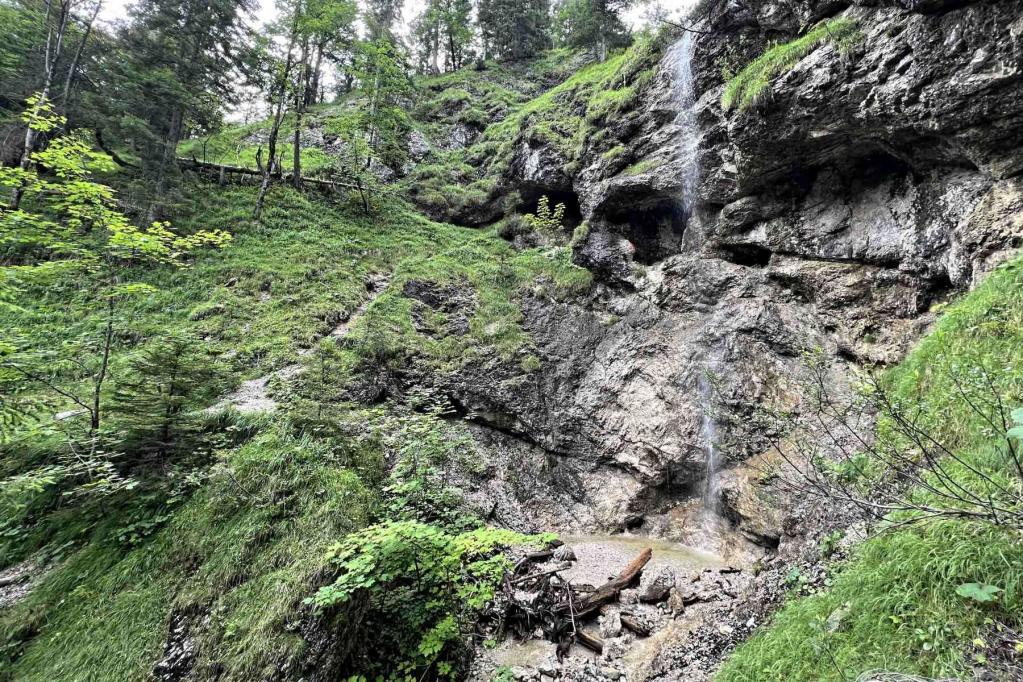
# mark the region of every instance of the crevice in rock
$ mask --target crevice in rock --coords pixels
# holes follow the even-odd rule
[[[552,189],[532,184],[525,184],[519,187],[520,201],[517,207],[519,212],[535,214],[538,208],[540,199],[544,196],[548,197],[550,209],[553,211],[558,204],[564,204],[565,210],[563,225],[568,229],[573,229],[581,223],[583,218],[579,196],[574,191],[558,190]]]
[[[763,268],[769,265],[772,255],[772,251],[765,247],[754,244],[726,244],[721,246],[721,255],[724,260],[734,264],[749,267]]]
[[[933,305],[947,300],[957,289],[946,270],[941,272],[932,277],[925,288],[921,291],[918,308],[920,312],[925,312]]]
[[[664,201],[647,203],[638,207],[626,207],[621,210],[609,213],[606,218],[612,230],[629,240],[635,247],[634,260],[644,265],[652,265],[668,256],[678,253],[689,217],[676,201]]]

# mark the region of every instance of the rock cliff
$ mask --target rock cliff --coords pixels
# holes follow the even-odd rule
[[[791,381],[808,349],[821,348],[836,361],[836,386],[843,382],[844,368],[893,362],[929,326],[932,306],[965,289],[1019,245],[1023,227],[1023,2],[786,3],[718,3],[706,11],[690,40],[691,97],[680,97],[679,46],[671,47],[629,111],[608,121],[608,134],[588,144],[572,164],[552,145],[520,138],[503,184],[521,190],[577,199],[583,223],[574,240],[574,259],[595,272],[599,282],[584,300],[557,301],[538,290],[525,306],[525,325],[537,344],[542,367],[533,373],[499,360],[475,366],[444,383],[446,392],[475,426],[476,437],[495,463],[480,479],[479,501],[500,521],[519,528],[612,529],[646,524],[663,534],[683,538],[694,530],[683,511],[702,495],[709,447],[717,447],[726,461],[718,493],[730,519],[751,541],[774,548],[785,536],[783,494],[734,468],[766,448],[761,438],[734,428],[755,403],[798,404]],[[810,22],[841,15],[855,20],[861,35],[850,53],[824,43],[771,83],[769,98],[748,111],[727,111],[721,107],[722,69],[751,60],[771,42],[789,40]],[[708,443],[707,414],[713,412],[717,443]],[[609,161],[612,145],[626,149]]]

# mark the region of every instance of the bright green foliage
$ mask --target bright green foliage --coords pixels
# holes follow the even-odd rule
[[[809,53],[825,42],[833,43],[842,51],[848,51],[860,38],[856,22],[851,19],[841,17],[822,21],[801,36],[789,42],[772,46],[728,81],[722,96],[722,106],[726,109],[736,108],[742,110],[755,106],[770,95],[770,81],[778,75],[792,68]]]
[[[472,42],[474,35],[470,21],[472,10],[472,3],[468,0],[428,0],[422,12],[413,23],[412,36],[417,45],[420,55],[420,67],[423,72],[440,72],[442,58],[444,71],[456,71],[473,58]]]
[[[125,280],[146,285],[145,291],[118,304],[119,329],[110,353],[111,385],[122,392],[134,391],[154,414],[163,400],[132,373],[152,349],[154,383],[168,384],[169,350],[157,350],[161,338],[191,338],[197,357],[217,358],[231,381],[261,376],[297,362],[306,370],[289,384],[274,379],[268,390],[280,406],[276,415],[194,414],[215,401],[216,382],[184,396],[183,416],[177,427],[188,444],[155,470],[124,472],[115,458],[112,474],[130,473],[119,487],[113,477],[87,496],[72,494],[81,487],[50,466],[67,452],[66,431],[81,432],[76,420],[15,428],[0,448],[0,565],[7,566],[33,555],[56,564],[27,599],[0,616],[0,680],[145,680],[160,657],[171,611],[189,614],[197,644],[196,677],[243,681],[299,672],[308,643],[294,624],[303,614],[301,602],[322,584],[328,547],[372,522],[392,514],[407,522],[441,524],[452,538],[477,525],[445,478],[455,469],[476,471],[464,433],[427,414],[398,415],[384,408],[352,411],[338,394],[380,357],[402,364],[409,353],[442,372],[491,353],[513,356],[532,343],[520,325],[520,294],[541,284],[558,296],[588,286],[590,273],[571,264],[567,250],[515,250],[492,233],[428,221],[400,203],[389,201],[372,217],[280,186],[271,191],[261,225],[250,219],[254,187],[214,188],[202,185],[200,209],[175,221],[186,229],[232,227],[230,248],[197,251],[189,267],[129,265],[120,272]],[[0,316],[4,330],[17,330],[26,350],[86,337],[103,324],[106,311],[87,305],[93,293],[79,281],[27,282]],[[411,279],[470,287],[478,306],[470,312],[470,334],[455,337],[422,335],[410,323],[412,301],[400,293]],[[439,618],[407,643],[409,660],[442,659],[453,651],[463,621]],[[103,431],[140,434],[123,442],[126,457],[154,432],[111,409]],[[59,387],[75,387],[86,380],[73,365],[58,365],[50,376]],[[362,312],[352,316],[367,300],[366,278],[390,274],[392,283]],[[406,605],[384,601],[374,615],[388,625]],[[9,374],[0,395],[28,383]],[[348,333],[340,340],[329,334],[341,320],[348,320]]]
[[[137,453],[154,453],[163,457],[187,445],[199,427],[200,410],[210,404],[223,389],[215,359],[205,353],[200,341],[193,337],[170,334],[154,341],[143,348],[130,359],[123,378],[117,382],[112,411],[119,416],[119,427],[123,430],[122,447]]]
[[[499,123],[488,128],[481,139],[469,152],[470,158],[479,157],[489,175],[500,175],[510,162],[517,142],[521,140],[531,140],[548,145],[559,151],[569,164],[575,161],[598,131],[595,122],[626,111],[635,106],[635,96],[654,73],[663,47],[661,36],[649,35],[638,41],[633,47],[602,62],[592,63],[578,70],[562,83],[526,103]]]
[[[297,605],[315,586],[326,552],[339,536],[365,526],[376,498],[360,479],[380,464],[369,443],[292,436],[288,427],[237,421],[223,424],[244,444],[229,443],[192,498],[183,504],[158,489],[150,489],[161,509],[172,509],[169,520],[136,543],[119,539],[128,529],[151,518],[144,506],[108,505],[104,516],[84,516],[74,508],[63,511],[61,533],[53,542],[61,548],[57,564],[24,601],[0,615],[0,679],[20,681],[119,682],[148,679],[162,652],[169,612],[211,614],[194,621],[190,634],[196,644],[195,676],[245,682],[298,669],[305,642],[289,626]],[[253,438],[252,430],[265,429]]]
[[[987,603],[995,601],[1002,589],[994,585],[975,583],[965,583],[956,588],[956,594],[962,597],[981,603]]]
[[[1014,426],[1007,431],[1007,436],[1018,441],[1023,441],[1023,408],[1016,408],[1011,414]]]
[[[542,234],[549,236],[559,236],[564,230],[564,224],[565,204],[558,203],[552,211],[548,195],[543,195],[538,201],[536,213],[523,216],[523,220],[531,227]]]
[[[186,130],[195,133],[217,129],[222,119],[221,107],[235,99],[239,72],[248,70],[245,58],[250,35],[245,18],[247,3],[236,0],[208,0],[198,3],[187,0],[139,0],[129,6],[130,22],[120,31],[114,44],[100,61],[103,69],[95,78],[103,84],[88,94],[83,108],[110,145],[127,151],[136,163],[130,189],[135,203],[153,217],[160,216],[155,207],[164,206],[179,178],[174,153]]]
[[[966,675],[971,662],[965,654],[976,638],[983,642],[989,622],[1000,622],[1018,630],[1023,612],[1023,546],[1015,529],[971,522],[946,520],[889,531],[865,542],[848,564],[839,568],[829,588],[814,596],[790,600],[769,626],[739,648],[717,676],[721,681],[846,680],[868,669],[895,670],[932,677]],[[894,399],[913,406],[918,425],[987,475],[1011,476],[1013,464],[1005,455],[1005,431],[984,420],[964,401],[961,382],[971,368],[986,367],[997,398],[1009,406],[1018,405],[1023,389],[1023,263],[1018,260],[998,268],[981,285],[947,310],[932,332],[890,376]],[[824,625],[829,615],[846,603],[850,606],[839,631],[831,632]],[[949,470],[966,480],[970,473],[960,466]],[[928,503],[927,494],[921,492],[917,502]],[[835,664],[821,666],[822,658]]]
[[[106,378],[111,348],[119,322],[115,310],[123,301],[152,292],[148,286],[127,276],[135,266],[185,266],[184,256],[202,247],[221,247],[231,240],[224,230],[199,231],[183,236],[173,233],[166,223],[156,222],[145,228],[136,227],[118,208],[113,189],[96,181],[93,174],[111,169],[112,163],[107,156],[93,151],[82,136],[74,133],[52,139],[44,150],[32,153],[32,159],[45,175],[35,168],[0,168],[0,186],[21,197],[19,208],[0,207],[0,243],[14,263],[0,268],[0,300],[11,300],[15,288],[33,286],[52,291],[71,278],[92,289],[93,297],[84,304],[104,310],[103,326],[65,343],[27,347],[16,328],[6,327],[0,336],[0,366],[5,370],[0,380],[15,375],[44,387],[58,399],[67,400],[90,414],[90,436],[100,427],[102,385]],[[70,363],[82,368],[88,363],[92,384],[83,394],[58,385],[51,378],[54,369]],[[25,122],[39,132],[51,131],[63,122],[47,101],[37,98],[24,115]],[[17,407],[5,400],[0,406],[0,414],[13,412]]]
[[[416,521],[438,525],[452,531],[468,530],[480,526],[480,520],[466,511],[461,491],[449,484],[452,472],[459,469],[472,471],[479,465],[473,439],[464,430],[447,426],[441,418],[442,405],[426,396],[423,400],[412,400],[417,409],[426,413],[401,414],[383,418],[382,443],[396,462],[387,485],[383,489],[385,496],[385,517],[389,519]]]
[[[601,62],[606,59],[609,49],[627,45],[630,39],[629,32],[621,18],[621,13],[633,4],[632,0],[562,0],[557,7],[555,15],[554,28],[555,37],[558,44],[591,49]]]
[[[308,601],[320,609],[345,608],[347,627],[359,627],[361,636],[350,642],[355,657],[363,650],[394,652],[395,656],[373,658],[375,668],[367,671],[376,675],[419,678],[435,667],[440,677],[456,679],[458,671],[452,663],[475,613],[489,602],[511,562],[498,550],[533,540],[512,531],[483,528],[455,535],[433,525],[412,521],[390,521],[349,536],[331,550],[330,559],[340,571],[336,581],[319,589]],[[374,635],[383,618],[393,619],[380,635]]]
[[[401,166],[407,154],[404,142],[409,128],[408,116],[401,104],[411,91],[411,81],[393,44],[385,39],[372,42],[361,42],[357,44],[352,72],[362,86],[356,94],[368,103],[363,107],[349,109],[330,122],[329,128],[340,136],[346,145],[346,150],[333,169],[343,181],[355,184],[365,212],[370,212],[379,182],[372,166],[376,163],[394,168]]]

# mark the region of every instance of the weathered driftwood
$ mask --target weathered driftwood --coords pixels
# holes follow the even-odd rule
[[[590,649],[598,654],[602,654],[603,650],[603,640],[597,636],[591,634],[581,630],[576,633],[575,638],[578,643]]]
[[[589,614],[599,609],[601,605],[617,599],[620,592],[637,579],[645,566],[652,559],[652,548],[646,548],[616,577],[599,587],[593,592],[588,594],[575,604],[574,614],[576,618]],[[567,610],[568,604],[563,604],[558,607],[561,611]]]
[[[555,567],[541,572],[531,574],[507,581],[509,585],[516,585],[546,576],[555,574],[561,571],[571,568],[571,564],[567,562],[564,562]]]
[[[561,576],[561,572],[572,567],[570,562],[562,562],[552,567],[534,567],[535,563],[549,559],[555,552],[546,550],[525,555],[504,578],[503,589],[506,606],[501,612],[498,630],[503,634],[507,626],[520,637],[530,637],[539,629],[547,639],[556,643],[559,658],[566,654],[573,641],[600,654],[604,643],[599,637],[583,631],[579,626],[582,621],[591,618],[599,612],[601,607],[617,600],[621,591],[634,583],[652,557],[652,549],[646,548],[637,556],[615,577],[596,588],[589,585],[575,585]],[[625,614],[622,618],[622,626],[641,636],[649,636],[649,629],[631,615]]]
[[[528,553],[518,560],[513,568],[512,573],[517,574],[531,563],[543,561],[553,556],[555,550],[551,549]]]
[[[620,620],[623,627],[642,637],[647,637],[650,633],[650,629],[632,616],[627,614],[620,614]]]

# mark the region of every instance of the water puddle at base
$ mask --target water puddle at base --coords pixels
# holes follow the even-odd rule
[[[562,576],[571,582],[598,586],[615,576],[644,549],[649,547],[653,550],[652,559],[644,569],[644,573],[655,573],[662,567],[671,567],[679,571],[689,571],[723,566],[725,562],[714,554],[666,540],[642,536],[624,535],[595,535],[561,536],[562,540],[574,550],[577,560],[573,563],[572,568],[562,572]]]

